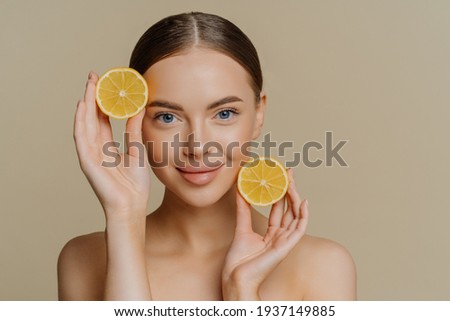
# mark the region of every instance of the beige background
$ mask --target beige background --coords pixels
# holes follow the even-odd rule
[[[60,249],[71,237],[103,229],[104,220],[100,205],[79,168],[72,136],[73,117],[77,100],[82,97],[89,69],[102,73],[111,67],[126,65],[135,43],[148,27],[165,16],[193,10],[219,14],[237,24],[253,41],[260,55],[268,98],[268,111],[265,128],[277,140],[294,140],[294,151],[300,151],[305,142],[313,140],[325,144],[325,131],[333,131],[335,140],[349,140],[340,153],[350,167],[331,166],[312,169],[301,165],[296,168],[296,179],[302,196],[309,199],[312,215],[308,233],[338,241],[351,251],[358,269],[358,292],[360,300],[450,300],[450,200],[449,195],[450,153],[448,139],[450,135],[450,1],[355,1],[110,1],[0,1],[1,76],[0,80],[2,153],[1,158],[0,279],[0,300],[53,300],[57,298],[56,263]],[[156,208],[163,188],[155,181],[150,209]],[[116,139],[120,141],[124,122],[114,122]],[[311,156],[323,157],[323,153],[317,152]]]

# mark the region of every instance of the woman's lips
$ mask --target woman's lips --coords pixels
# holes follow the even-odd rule
[[[210,182],[216,177],[219,172],[220,168],[222,168],[223,164],[219,166],[214,168],[207,167],[201,168],[177,168],[181,176],[189,182],[196,185],[204,185]]]

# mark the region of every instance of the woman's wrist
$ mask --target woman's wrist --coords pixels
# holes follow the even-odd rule
[[[141,221],[145,221],[147,213],[147,208],[144,206],[140,206],[138,207],[119,208],[109,209],[104,209],[106,220],[106,224],[114,225],[118,224],[119,225],[125,224],[130,225],[143,223]]]
[[[235,277],[231,277],[226,280],[222,280],[222,295],[224,301],[260,301],[261,299],[259,295],[259,286],[252,286],[240,280]]]
[[[105,234],[107,249],[107,274],[105,288],[105,300],[151,300],[151,296],[147,272],[145,246],[145,238],[146,222],[145,209],[129,212],[130,211],[107,213]]]
[[[146,217],[146,209],[139,209],[141,210],[127,211],[118,210],[107,212],[105,210],[106,218],[106,225],[105,232],[106,240],[109,245],[120,244],[121,247],[130,242],[142,249],[145,245]]]

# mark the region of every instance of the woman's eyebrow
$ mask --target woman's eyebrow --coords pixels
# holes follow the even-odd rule
[[[148,103],[146,107],[158,106],[180,111],[184,110],[182,106],[176,103],[170,102],[166,100],[154,100],[149,103]],[[212,103],[207,106],[207,110],[214,108],[227,103],[235,102],[239,101],[243,101],[242,99],[236,96],[227,96],[217,101]]]

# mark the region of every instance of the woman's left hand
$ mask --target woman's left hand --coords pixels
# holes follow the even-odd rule
[[[237,220],[234,238],[227,254],[222,274],[222,291],[224,300],[260,300],[258,291],[261,284],[274,269],[289,253],[299,241],[305,233],[309,215],[307,201],[302,201],[295,187],[292,169],[288,169],[290,181],[289,187],[285,196],[273,205],[270,213],[267,232],[264,237],[254,232],[252,228],[251,213],[251,206],[244,200],[237,190],[236,192],[237,212]],[[287,208],[285,211],[285,200],[287,200]]]

